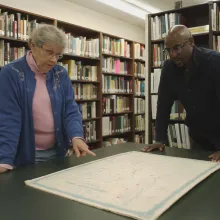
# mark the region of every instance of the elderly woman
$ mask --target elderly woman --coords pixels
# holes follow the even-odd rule
[[[88,154],[95,156],[95,154],[89,150],[83,139],[83,133],[82,118],[75,100],[71,82],[65,69],[57,64],[57,60],[61,57],[66,45],[66,37],[64,32],[52,25],[40,25],[32,34],[29,40],[29,45],[30,49],[25,56],[20,59],[14,61],[3,67],[0,73],[0,169],[0,173],[7,171],[19,166],[48,160],[53,158],[67,155],[69,146],[72,144],[73,148],[77,157]]]

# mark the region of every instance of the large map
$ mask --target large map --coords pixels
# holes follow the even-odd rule
[[[35,179],[24,182],[32,187],[92,206],[137,219],[152,220],[157,218],[174,203],[197,184],[212,173],[220,168],[220,163],[205,161],[181,158],[131,151],[133,152],[124,153],[97,160],[48,175]]]

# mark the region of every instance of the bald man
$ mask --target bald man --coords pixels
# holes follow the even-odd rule
[[[198,147],[197,148],[214,152],[208,157],[214,161],[220,161],[220,53],[215,51],[203,48],[199,48],[195,46],[193,37],[187,27],[180,25],[175,25],[168,33],[165,39],[165,52],[169,55],[170,59],[164,62],[159,86],[158,97],[156,123],[156,143],[142,149],[145,153],[157,149],[164,150],[164,145],[166,138],[170,115],[171,108],[175,100],[180,100],[186,111],[186,118],[185,123],[189,128],[189,135],[193,141],[192,148]]]

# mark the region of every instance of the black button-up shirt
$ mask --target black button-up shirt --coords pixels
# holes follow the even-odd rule
[[[179,100],[183,105],[186,111],[186,118],[185,123],[193,132],[193,130],[201,135],[207,135],[220,138],[220,53],[208,49],[202,48],[194,47],[193,54],[193,62],[192,67],[190,70],[191,74],[188,83],[186,79],[186,73],[184,69],[176,66],[171,60],[168,60],[164,63],[161,75],[158,94],[157,112],[156,123],[156,141],[165,142],[172,104],[175,100]]]

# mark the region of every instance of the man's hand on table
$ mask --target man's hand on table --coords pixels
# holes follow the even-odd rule
[[[142,149],[143,152],[149,152],[154,150],[158,150],[163,151],[165,147],[165,145],[161,143],[158,142],[147,146]]]
[[[220,162],[220,151],[218,151],[213,154],[208,157],[214,162]]]

